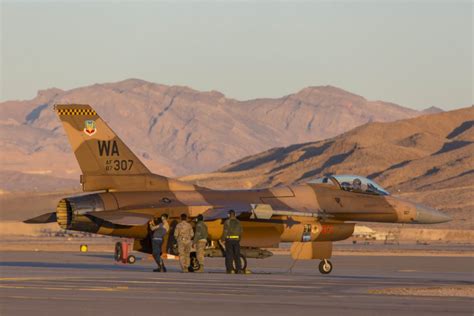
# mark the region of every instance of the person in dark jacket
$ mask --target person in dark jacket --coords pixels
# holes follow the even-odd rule
[[[167,271],[163,261],[161,257],[162,253],[163,242],[169,230],[169,225],[167,220],[169,215],[164,214],[159,218],[149,221],[149,227],[152,234],[152,253],[156,263],[158,267],[152,271],[157,272],[165,272]]]
[[[226,261],[225,259],[227,273],[243,273],[241,266],[240,255],[240,243],[242,232],[242,227],[240,221],[236,217],[235,210],[229,210],[229,218],[224,223],[224,227],[223,234],[221,240],[225,241],[225,249]]]
[[[196,272],[204,272],[204,259],[205,249],[207,242],[208,234],[208,230],[207,226],[204,222],[203,215],[199,214],[196,219],[195,232],[193,242],[195,246],[196,252],[196,256],[199,263],[199,268]]]

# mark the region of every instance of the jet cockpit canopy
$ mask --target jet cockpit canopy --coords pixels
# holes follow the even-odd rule
[[[321,178],[309,181],[309,183],[315,183],[313,184],[323,183],[332,184],[338,186],[342,190],[359,193],[371,194],[380,195],[389,195],[390,193],[373,181],[367,178],[361,176],[353,175],[330,175]]]

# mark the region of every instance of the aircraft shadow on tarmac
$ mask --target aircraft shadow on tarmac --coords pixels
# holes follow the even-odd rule
[[[114,255],[112,254],[78,254],[75,256],[79,256],[84,257],[84,256],[88,257],[99,258],[106,259],[110,259],[112,262],[114,259]],[[143,260],[143,258],[135,256],[137,262]]]

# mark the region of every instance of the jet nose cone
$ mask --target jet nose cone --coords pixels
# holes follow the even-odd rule
[[[417,205],[416,209],[417,209],[416,221],[421,224],[429,224],[442,223],[447,222],[452,220],[453,219],[449,216],[433,208],[427,207],[428,206]]]

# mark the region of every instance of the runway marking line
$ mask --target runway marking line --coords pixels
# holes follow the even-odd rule
[[[33,281],[30,283],[15,287],[18,288],[40,288],[52,290],[69,290],[78,287],[73,284],[88,282],[96,282],[99,280],[106,283],[137,284],[154,284],[177,285],[192,285],[202,286],[202,280],[192,280],[188,281],[172,280],[161,278],[155,281],[137,280],[121,280],[116,277],[110,278],[101,277],[84,279],[79,277],[23,277],[21,278],[1,278],[0,281],[18,282]],[[318,282],[318,284],[309,286],[304,285],[274,284],[274,282],[267,284],[257,284],[253,282],[261,282],[261,280],[251,280],[251,282],[244,283],[237,286],[242,287],[247,287],[266,288],[268,287],[290,289],[319,289],[323,285],[330,285],[333,283],[322,282]],[[205,282],[205,285],[210,286],[214,285],[227,287],[231,285],[235,287],[236,283],[230,284],[224,284],[220,280],[211,281]],[[0,287],[9,288],[15,288],[14,285],[0,284]],[[68,284],[59,284],[53,281],[72,281]],[[95,290],[100,291],[101,289],[87,287],[88,290]],[[50,283],[48,284],[34,284],[38,282]],[[128,287],[119,287],[119,289],[128,289]],[[102,289],[103,291],[110,291],[110,289]],[[51,286],[51,283],[55,284],[57,286]]]
[[[260,287],[284,288],[305,289],[319,289],[321,284],[318,284],[318,286],[293,285],[265,284],[260,284],[246,283],[238,284],[234,283],[230,284],[224,284],[221,282],[206,282],[206,285],[213,285],[211,284],[222,286],[231,286]],[[151,281],[129,280],[102,280],[102,282],[115,283],[140,284],[153,284],[176,285],[203,285],[195,282],[171,281]],[[329,283],[325,285],[330,285]]]
[[[26,289],[43,290],[66,291],[70,291],[74,290],[83,291],[102,291],[106,292],[115,291],[123,291],[128,290],[128,287],[89,287],[77,288],[65,287],[37,286],[27,285],[23,286],[19,285],[10,285],[0,284],[0,288],[13,289]]]
[[[6,278],[0,278],[0,281],[24,281],[51,280],[57,280],[76,279],[81,279],[81,277],[8,277]]]
[[[90,298],[86,298],[72,297],[72,296],[61,298],[63,297],[55,297],[49,296],[45,297],[33,296],[20,296],[17,295],[13,296],[5,296],[5,298],[10,299],[23,299],[46,300],[64,300],[83,301],[90,301]]]
[[[7,288],[20,289],[24,289],[29,288],[25,286],[21,286],[5,285],[0,285],[0,288]]]
[[[72,281],[71,283],[97,282],[98,281],[108,283],[117,283],[140,284],[158,284],[181,285],[196,285],[201,286],[204,281],[205,285],[234,286],[237,284],[233,283],[222,283],[223,280],[196,280],[198,279],[183,281],[179,280],[162,278],[151,281],[143,280],[123,280],[118,277],[113,277],[106,278],[102,277],[74,278],[70,277],[56,278],[50,278],[46,277],[44,278],[37,278],[31,279],[24,278],[23,281],[42,281],[46,282],[51,281]],[[267,284],[259,284],[255,282],[268,281],[266,280],[248,280],[248,282],[240,284],[243,286],[260,287],[296,288],[309,289],[318,287],[322,285],[332,285],[335,283],[331,281],[326,281],[322,282],[318,280],[317,284],[313,285],[299,285],[277,284],[272,280]],[[61,286],[67,286],[71,287],[75,285],[65,284]],[[18,278],[14,281],[20,281]]]
[[[114,288],[79,288],[76,290],[83,291],[93,291],[110,292],[114,292],[127,290],[123,288],[122,289]]]

